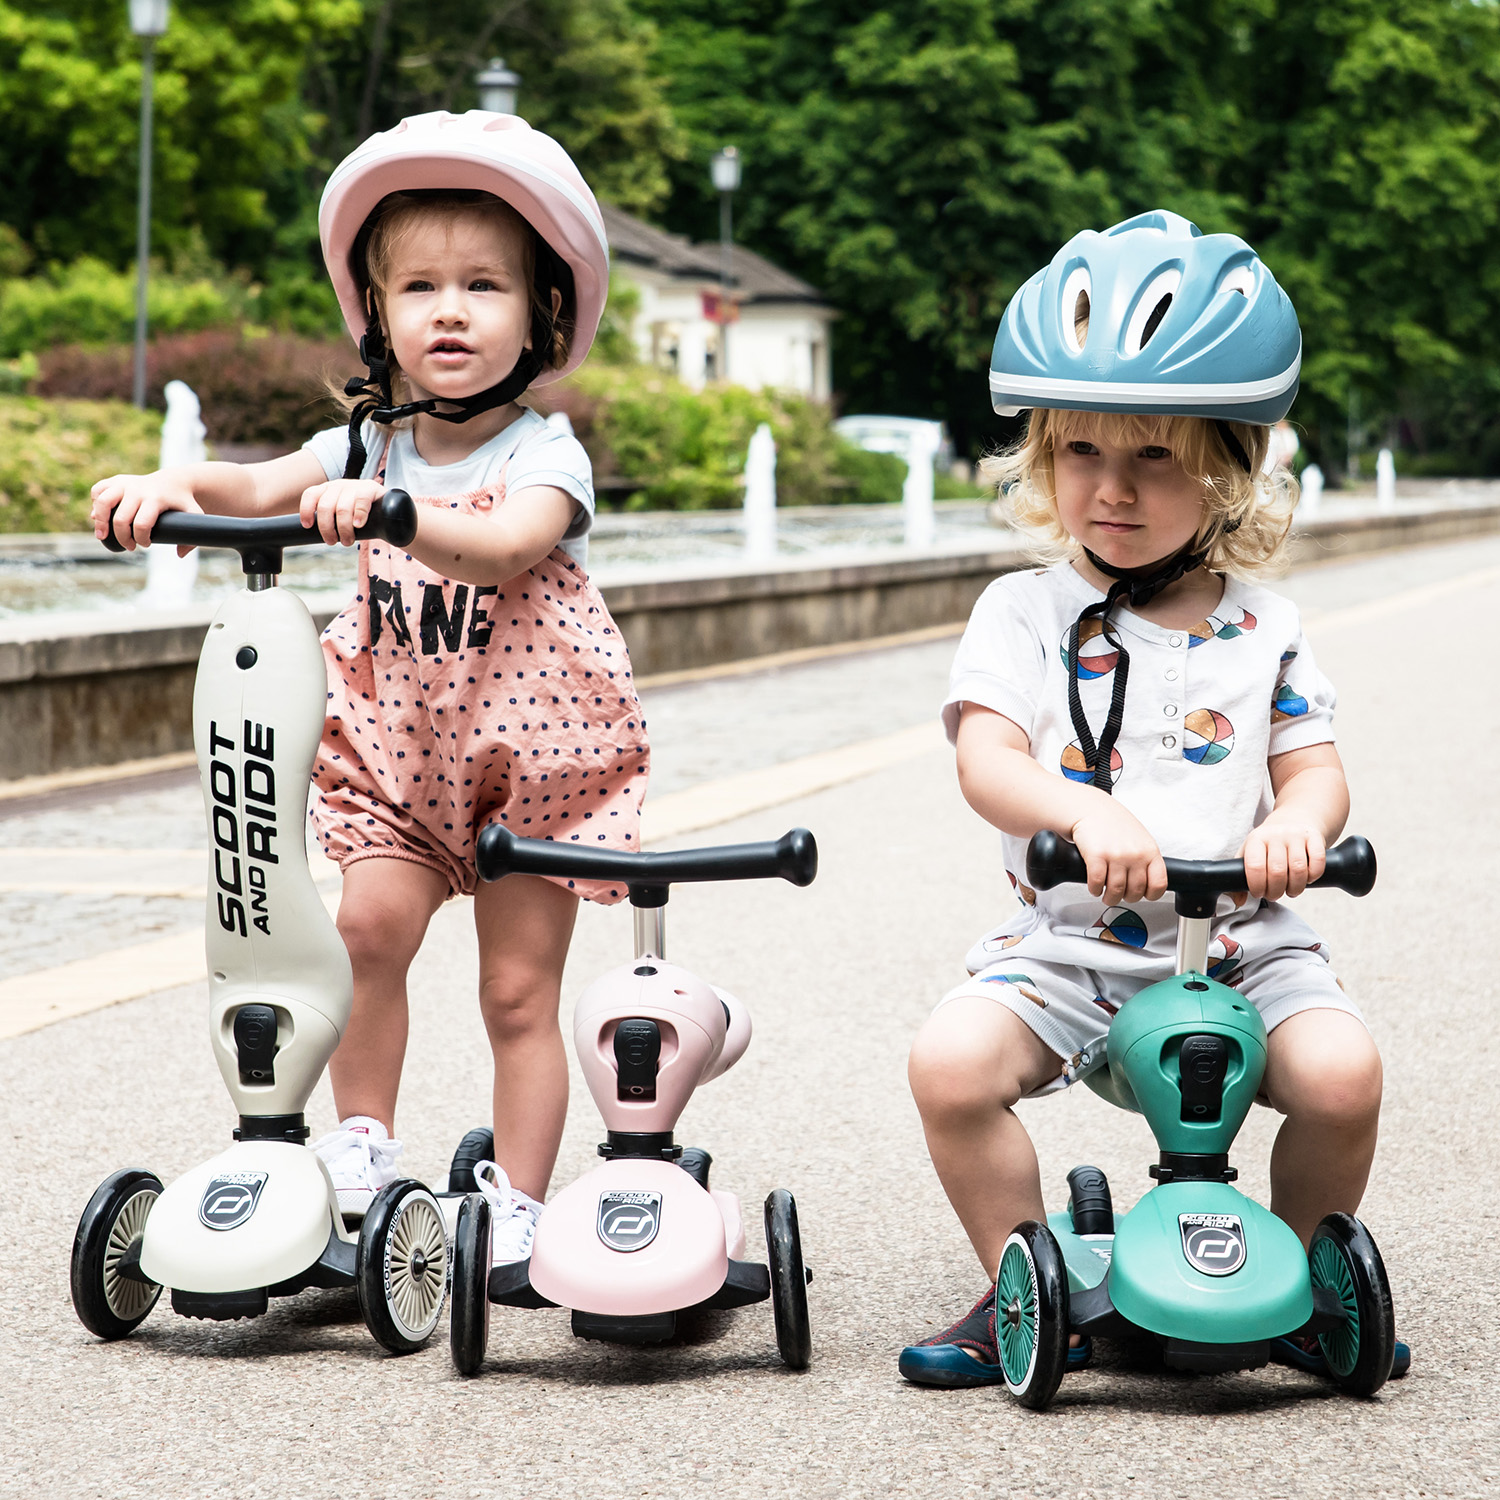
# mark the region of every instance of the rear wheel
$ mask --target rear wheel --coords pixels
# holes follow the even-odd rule
[[[1345,1213],[1329,1214],[1316,1228],[1308,1251],[1313,1286],[1330,1288],[1338,1296],[1347,1317],[1343,1326],[1319,1335],[1319,1342],[1332,1379],[1343,1391],[1360,1396],[1372,1396],[1391,1375],[1395,1344],[1393,1302],[1383,1262],[1372,1236],[1359,1220]]]
[[[129,1335],[156,1305],[162,1286],[120,1273],[139,1263],[139,1244],[151,1209],[162,1191],[162,1183],[153,1173],[140,1169],[125,1169],[111,1174],[92,1195],[79,1221],[72,1250],[70,1277],[72,1300],[79,1319],[90,1332],[105,1340],[116,1340]]]
[[[453,1247],[453,1280],[450,1322],[450,1345],[454,1365],[461,1374],[473,1376],[482,1366],[486,1354],[490,1320],[488,1285],[491,1254],[491,1208],[484,1196],[476,1191],[466,1197],[459,1209]]]
[[[437,1326],[447,1291],[448,1261],[446,1230],[441,1210],[433,1194],[418,1182],[406,1178],[387,1185],[376,1196],[362,1222],[357,1251],[356,1285],[362,1314],[372,1335],[387,1350],[398,1355],[413,1352],[424,1345]]]
[[[451,1162],[447,1190],[451,1193],[466,1193],[478,1191],[473,1169],[478,1162],[494,1159],[494,1131],[488,1127],[478,1127],[468,1132],[456,1148]]]
[[[811,1338],[807,1291],[807,1276],[802,1256],[796,1206],[792,1195],[786,1189],[775,1189],[768,1195],[764,1211],[772,1302],[778,1348],[784,1363],[793,1370],[805,1370],[811,1362]]]
[[[999,1265],[996,1288],[996,1341],[1006,1386],[1021,1404],[1035,1410],[1044,1410],[1054,1397],[1066,1368],[1068,1344],[1067,1279],[1061,1250],[1049,1227],[1036,1221],[1023,1221],[1007,1239]]]

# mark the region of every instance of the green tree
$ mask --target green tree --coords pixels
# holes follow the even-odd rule
[[[300,94],[307,49],[348,32],[360,19],[359,0],[239,0],[231,6],[200,0],[176,0],[168,31],[156,44],[153,249],[170,254],[190,253],[197,244],[222,261],[254,267],[270,253],[288,207],[283,184],[311,159],[311,142],[322,123]],[[119,0],[0,0],[0,131],[7,145],[0,157],[0,215],[43,260],[71,260],[87,252],[121,266],[134,254],[141,71],[139,42],[129,33],[126,6]]]
[[[675,171],[666,222],[700,239],[715,233],[706,156],[730,140],[743,150],[746,177],[735,207],[740,238],[822,287],[843,313],[835,341],[835,379],[849,406],[944,414],[971,449],[992,444],[1005,430],[988,411],[982,371],[1007,298],[1071,233],[1159,205],[1185,213],[1207,230],[1238,231],[1258,247],[1299,305],[1306,345],[1304,393],[1295,412],[1324,458],[1342,460],[1343,409],[1357,386],[1372,420],[1422,409],[1431,424],[1455,406],[1474,416],[1500,386],[1500,264],[1494,224],[1500,209],[1500,7],[1488,0],[940,0],[633,0],[658,26],[670,100],[694,144]]]
[[[523,78],[519,111],[535,126],[556,136],[574,157],[598,194],[631,211],[650,211],[667,197],[667,164],[684,156],[687,149],[653,67],[656,29],[621,0],[434,0],[422,6],[398,6],[394,0],[362,0],[362,26],[339,42],[322,48],[309,71],[306,96],[331,120],[326,148],[336,160],[375,130],[388,128],[404,116],[437,109],[461,110],[478,106],[475,75],[493,55],[500,54]]]

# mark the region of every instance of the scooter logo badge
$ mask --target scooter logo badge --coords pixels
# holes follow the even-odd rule
[[[1245,1264],[1247,1252],[1243,1226],[1239,1215],[1219,1214],[1182,1214],[1178,1216],[1184,1256],[1194,1269],[1211,1276],[1226,1276],[1234,1273]]]
[[[200,1203],[199,1220],[210,1230],[225,1231],[234,1229],[245,1223],[254,1213],[268,1174],[256,1171],[223,1174],[214,1178],[209,1184]]]
[[[643,1191],[605,1192],[600,1196],[597,1231],[601,1241],[610,1248],[622,1252],[636,1251],[650,1244],[656,1236],[659,1228],[662,1201],[660,1193]]]

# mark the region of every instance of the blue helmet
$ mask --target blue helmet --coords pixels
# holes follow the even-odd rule
[[[991,355],[990,387],[994,409],[1007,417],[1034,407],[1149,414],[1184,415],[1268,425],[1285,417],[1299,388],[1301,333],[1292,303],[1246,241],[1229,234],[1206,235],[1182,216],[1158,209],[1104,230],[1079,232],[1008,302]],[[1087,317],[1086,334],[1081,344],[1074,325]]]

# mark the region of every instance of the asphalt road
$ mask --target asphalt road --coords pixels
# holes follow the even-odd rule
[[[1365,1404],[1280,1368],[1212,1378],[1167,1373],[1142,1346],[1102,1344],[1095,1368],[1067,1378],[1051,1412],[1024,1413],[1001,1392],[918,1391],[897,1377],[895,1352],[965,1309],[981,1277],[932,1173],[903,1077],[908,1040],[1006,902],[997,839],[963,805],[943,749],[680,843],[771,837],[800,822],[816,832],[823,857],[817,884],[682,889],[669,906],[669,952],[747,1000],[757,1031],[745,1060],[694,1098],[678,1136],[713,1151],[717,1184],[739,1190],[752,1225],[771,1186],[794,1190],[810,1265],[815,1361],[805,1375],[781,1369],[765,1305],[718,1317],[675,1346],[641,1351],[575,1341],[564,1313],[495,1310],[488,1364],[474,1381],[453,1374],[444,1329],[425,1352],[399,1360],[382,1354],[361,1325],[350,1294],[304,1293],[252,1323],[205,1325],[158,1310],[127,1342],[103,1346],[77,1324],[68,1297],[68,1252],[79,1209],[107,1170],[135,1163],[170,1178],[226,1143],[233,1116],[207,1049],[197,988],[163,992],[0,1042],[0,1130],[12,1189],[1,1198],[0,1496],[796,1496],[1486,1494],[1500,1487],[1500,1404],[1493,1367],[1497,1298],[1483,1247],[1500,1232],[1494,980],[1493,851],[1500,846],[1500,683],[1492,645],[1500,540],[1301,572],[1284,585],[1303,605],[1320,664],[1340,689],[1339,736],[1354,792],[1352,825],[1381,853],[1381,883],[1366,901],[1317,892],[1303,900],[1381,1044],[1388,1079],[1381,1148],[1363,1215],[1383,1248],[1414,1373]],[[935,714],[950,642],[665,690],[647,700],[664,785],[676,786],[897,729]],[[413,1175],[437,1178],[458,1135],[481,1119],[489,1083],[467,909],[443,910],[413,972],[414,1027],[400,1125]],[[1025,1105],[1051,1201],[1062,1203],[1067,1168],[1087,1160],[1107,1169],[1122,1207],[1144,1189],[1151,1146],[1144,1125],[1082,1091]],[[0,820],[0,845],[175,848],[194,837],[190,788],[149,816],[100,800]],[[90,907],[2,898],[0,952],[25,971],[26,923],[38,924],[37,969],[68,955],[59,927],[95,944]],[[586,907],[569,965],[566,995],[629,954],[629,913]],[[591,1166],[600,1125],[577,1078],[556,1185]],[[1242,1188],[1262,1196],[1274,1117],[1256,1110],[1237,1143]],[[333,1122],[323,1086],[310,1106],[315,1131]]]

